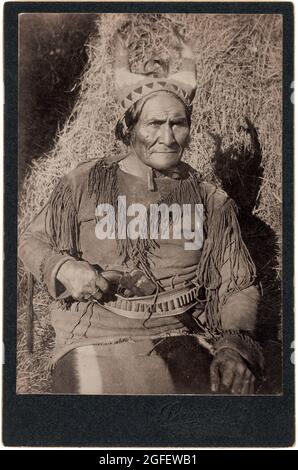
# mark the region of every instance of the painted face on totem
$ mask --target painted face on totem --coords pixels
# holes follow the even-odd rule
[[[178,98],[168,93],[158,93],[147,100],[142,109],[138,122],[136,123],[132,137],[132,145],[138,157],[147,165],[158,170],[165,170],[177,165],[182,157],[183,151],[188,142],[190,131],[184,105]]]

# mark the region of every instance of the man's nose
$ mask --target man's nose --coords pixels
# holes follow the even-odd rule
[[[173,131],[170,125],[169,124],[165,124],[161,126],[160,131],[160,143],[162,143],[165,145],[170,146],[177,143],[176,142],[173,132]]]

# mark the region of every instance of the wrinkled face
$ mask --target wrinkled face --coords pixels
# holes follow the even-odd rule
[[[188,142],[190,131],[184,105],[180,100],[173,95],[165,93],[160,93],[151,97],[144,105],[140,115],[139,119],[134,128],[132,136],[132,144],[137,155],[143,163],[158,170],[165,170],[177,165],[181,159],[183,151]]]

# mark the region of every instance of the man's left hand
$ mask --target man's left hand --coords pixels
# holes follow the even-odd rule
[[[210,369],[211,391],[215,392],[224,391],[224,390],[229,391],[234,394],[250,394],[254,393],[254,387],[255,377],[239,354],[235,351],[231,349],[223,349],[217,353],[212,362]]]

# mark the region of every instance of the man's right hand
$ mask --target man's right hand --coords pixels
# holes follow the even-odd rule
[[[92,297],[98,300],[100,300],[104,293],[108,291],[109,284],[105,278],[99,274],[97,270],[86,261],[68,260],[61,266],[56,275],[56,279],[63,284],[70,296],[77,300],[86,300]]]

